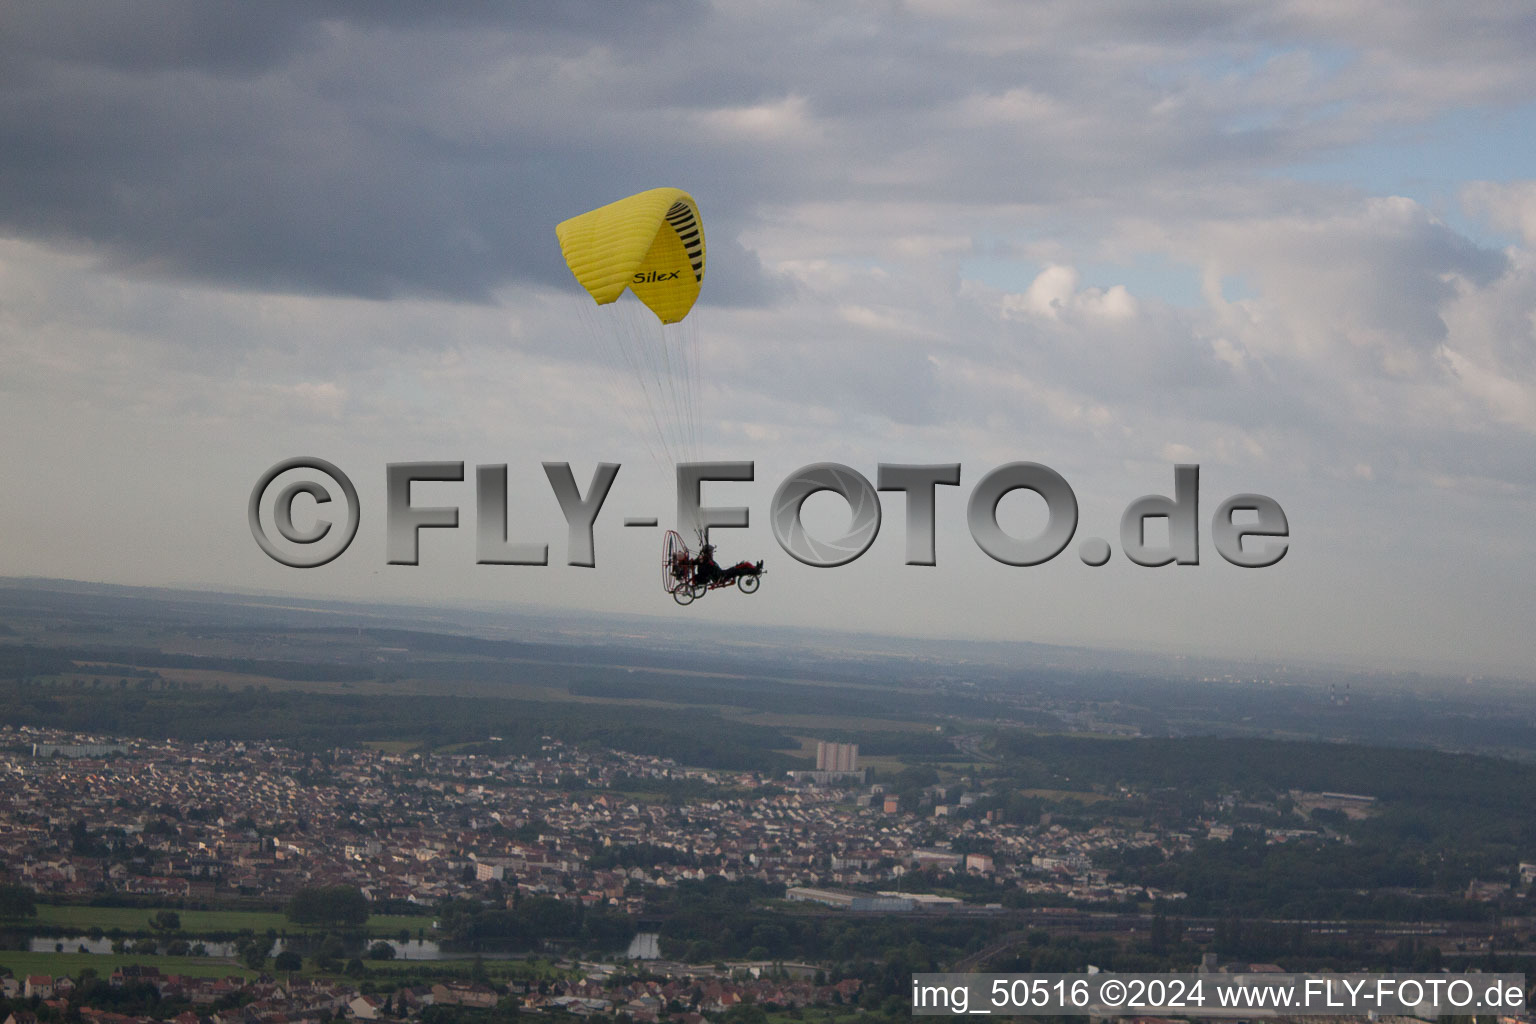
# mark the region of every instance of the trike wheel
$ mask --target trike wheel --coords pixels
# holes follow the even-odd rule
[[[754,574],[738,576],[737,583],[738,588],[743,592],[749,594],[754,593],[759,588],[761,581],[760,577]]]

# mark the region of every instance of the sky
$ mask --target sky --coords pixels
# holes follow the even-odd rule
[[[564,3],[556,5],[124,2],[0,3],[0,574],[416,603],[483,603],[694,618],[703,637],[748,622],[1527,677],[1536,656],[1536,80],[1536,10],[1519,2],[1035,3]],[[661,532],[675,520],[672,469],[648,436],[645,390],[608,343],[627,337],[577,290],[553,231],[572,215],[658,185],[686,188],[701,209],[710,260],[690,328],[698,354],[695,458],[753,461],[754,481],[706,484],[705,503],[749,508],[750,528],[715,532],[722,560],[766,560],[764,587],[677,608],[659,586]],[[876,481],[879,464],[961,464],[961,484],[937,491],[936,565],[906,566],[904,497],[886,493],[880,535],[860,559],[833,569],[799,564],[776,543],[767,514],[779,482],[818,462],[841,463]],[[245,510],[264,471],[295,455],[325,458],[356,482],[361,520],[353,545],[324,567],[291,569],[261,552]],[[1081,511],[1073,542],[1043,566],[1011,567],[987,557],[965,527],[971,488],[1010,462],[1039,462],[1069,482]],[[1199,565],[1138,566],[1119,549],[1120,514],[1138,496],[1173,493],[1176,464],[1200,466]],[[414,504],[459,507],[460,529],[422,531],[418,566],[386,564],[385,466],[418,461],[465,462],[466,480],[415,484]],[[1274,498],[1290,524],[1286,557],[1261,570],[1228,565],[1212,545],[1210,520],[1225,497],[1248,492]],[[508,465],[510,539],[549,544],[549,566],[476,565],[475,465]],[[565,461],[584,490],[599,461],[622,465],[595,527],[596,567],[568,566],[565,519],[540,466]],[[998,505],[999,525],[1020,538],[1043,530],[1044,503],[1018,490]],[[836,537],[851,514],[825,492],[804,505],[807,529]],[[1090,537],[1113,541],[1109,564],[1090,568],[1077,552]],[[326,511],[301,497],[294,518],[302,529]],[[624,528],[624,516],[657,516],[659,528]]]

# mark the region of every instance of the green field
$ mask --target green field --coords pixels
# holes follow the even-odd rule
[[[78,979],[82,970],[90,968],[101,978],[106,978],[121,965],[154,966],[164,974],[218,978],[236,976],[251,980],[260,975],[232,961],[213,958],[69,953],[37,953],[0,950],[0,973],[7,969],[18,978],[31,974],[44,974],[55,977],[67,976]],[[366,961],[368,976],[377,981],[469,976],[475,963],[472,959],[435,961]],[[519,980],[557,980],[569,977],[571,973],[556,968],[547,960],[493,960],[482,961],[481,965],[491,978]],[[317,972],[307,959],[304,969],[298,973],[304,977],[356,982],[360,980],[336,971]],[[272,973],[270,961],[266,970]]]
[[[396,754],[407,753],[418,749],[422,746],[421,742],[410,740],[380,740],[363,742],[362,746],[385,753]]]
[[[202,977],[221,977],[239,975],[248,979],[257,976],[257,972],[247,970],[233,961],[221,959],[123,954],[40,953],[0,950],[0,967],[8,968],[15,977],[24,977],[28,974],[77,977],[82,969],[91,968],[103,979],[120,966],[135,964],[156,967],[163,973]]]
[[[105,932],[116,928],[126,932],[150,932],[150,918],[157,911],[153,908],[66,906],[38,904],[36,917],[30,923],[77,930],[82,934],[98,928]],[[192,936],[204,936],[216,933],[232,933],[248,929],[254,931],[302,932],[316,929],[291,923],[282,912],[177,910],[181,921],[180,931]],[[403,929],[408,930],[414,939],[419,928],[431,931],[432,918],[428,916],[376,915],[369,918],[366,927],[367,934],[389,937],[395,936]]]

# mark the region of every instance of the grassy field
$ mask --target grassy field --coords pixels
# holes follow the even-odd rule
[[[162,973],[204,977],[222,977],[234,975],[252,979],[258,973],[246,969],[231,960],[223,959],[120,954],[42,953],[0,950],[0,966],[7,968],[17,977],[24,977],[28,974],[77,977],[82,969],[91,968],[103,979],[118,967],[133,964],[157,967]]]
[[[800,758],[810,761],[814,761],[816,756],[818,740],[812,737],[794,735],[790,737],[798,743],[797,747],[776,751],[792,757]]]
[[[98,978],[105,978],[120,967],[132,964],[158,968],[163,975],[185,975],[197,978],[225,978],[233,974],[249,980],[260,974],[231,960],[221,960],[215,956],[143,956],[132,953],[35,953],[0,950],[0,967],[20,978],[31,975],[77,978],[84,969],[96,970]],[[364,960],[374,979],[435,978],[442,976],[467,976],[475,966],[474,960]],[[494,978],[529,979],[560,979],[571,975],[543,958],[528,960],[481,960],[486,973]],[[299,974],[311,978],[348,979],[348,975],[330,970],[319,972],[307,958]],[[272,972],[272,963],[267,960],[267,972]]]
[[[39,905],[33,923],[77,930],[84,934],[98,927],[105,932],[115,928],[127,932],[150,931],[149,920],[156,910],[152,908]],[[258,932],[270,930],[293,932],[317,930],[293,924],[282,912],[177,910],[181,921],[181,931],[193,936],[236,932],[247,929]],[[415,937],[418,929],[431,930],[431,918],[427,916],[377,915],[369,917],[366,927],[367,934],[391,937],[406,929]]]
[[[363,742],[363,746],[388,754],[404,754],[418,749],[423,745],[418,742],[410,740],[382,740]]]
[[[867,757],[861,754],[858,760],[859,767],[865,770],[893,774],[897,774],[909,766],[900,756],[884,755],[871,756]]]
[[[772,1024],[847,1024],[864,1019],[860,1011],[848,1008],[815,1006],[803,1008],[797,1015],[784,1012],[767,1014],[767,1020]]]
[[[722,717],[750,724],[773,727],[788,730],[810,728],[843,730],[849,732],[932,732],[933,724],[908,719],[828,715],[809,713],[804,714],[775,712],[730,707],[722,710]],[[814,757],[814,742],[810,749]]]
[[[249,980],[259,975],[230,959],[181,957],[160,955],[56,953],[0,950],[0,968],[9,969],[18,979],[32,973],[78,978],[81,970],[88,968],[104,979],[120,966],[130,965],[154,966],[163,973],[200,977],[224,977],[238,975]],[[375,978],[401,977],[430,977],[449,974],[467,975],[475,964],[473,959],[456,960],[422,960],[364,961]],[[568,976],[543,957],[530,960],[483,960],[482,967],[493,977],[524,979],[556,979]],[[337,972],[316,972],[307,958],[302,976],[344,979],[348,976]]]

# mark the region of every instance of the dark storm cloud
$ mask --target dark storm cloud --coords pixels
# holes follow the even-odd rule
[[[228,72],[259,72],[280,63],[300,47],[320,44],[326,23],[405,30],[515,30],[544,48],[564,38],[573,45],[586,45],[595,39],[644,40],[665,32],[679,20],[700,17],[702,4],[656,0],[618,5],[583,3],[520,5],[516,9],[496,3],[442,2],[427,5],[399,0],[375,0],[364,4],[327,0],[275,0],[257,5],[233,0],[165,0],[147,4],[132,0],[103,0],[68,6],[5,0],[0,3],[0,18],[7,28],[0,36],[0,52],[12,70],[31,61],[65,61],[129,71],[198,68]]]
[[[689,12],[679,5],[556,5],[519,9],[515,19],[494,5],[410,5],[121,4],[70,8],[8,4],[1,50],[0,134],[7,138],[6,174],[0,178],[0,228],[11,234],[89,245],[121,270],[223,282],[256,289],[381,297],[410,293],[479,299],[507,280],[568,281],[552,236],[556,221],[639,188],[699,177],[695,154],[641,145],[639,124],[591,125],[591,110],[527,109],[550,98],[542,78],[560,58],[614,42],[640,46]],[[721,233],[712,299],[754,301],[762,292],[755,262],[732,243],[733,219],[724,215],[710,225]],[[466,93],[483,87],[496,96],[488,123],[455,123]],[[458,74],[456,57],[486,67],[527,62],[498,85]]]
[[[1397,48],[1336,68],[1304,51],[1375,54],[1369,18],[1333,16],[1304,5],[855,4],[832,16],[821,5],[276,3],[0,4],[0,136],[7,144],[0,184],[0,233],[89,247],[118,269],[159,277],[200,279],[258,290],[382,297],[413,294],[479,300],[511,281],[569,285],[551,231],[558,220],[640,189],[668,183],[688,187],[702,203],[712,246],[710,303],[757,304],[776,290],[739,238],[773,206],[864,201],[1051,205],[1057,218],[1226,212],[1251,215],[1250,203],[1282,203],[1281,188],[1241,188],[1279,163],[1359,140],[1385,119],[1432,114],[1439,97],[1498,93],[1531,73],[1514,55],[1467,73],[1413,63],[1425,35],[1394,27]],[[1435,30],[1462,43],[1491,27],[1529,37],[1528,23],[1489,12]]]
[[[133,72],[196,67],[227,73],[255,74],[283,57],[302,39],[306,20],[297,7],[282,5],[254,5],[214,0],[143,4],[122,0],[67,6],[10,0],[0,4],[0,19],[5,27],[0,36],[0,75],[15,80],[42,63],[59,62]]]
[[[1003,91],[1020,80],[1019,63],[1008,54],[968,60],[922,16],[832,19],[801,39],[792,32],[794,11],[716,16],[700,5],[604,4],[498,5],[119,3],[73,6],[9,4],[1,50],[0,130],[11,149],[0,185],[0,229],[19,236],[87,244],[119,269],[269,290],[381,297],[411,293],[480,300],[506,281],[569,282],[551,238],[557,220],[657,183],[686,185],[701,199],[713,244],[711,303],[759,303],[773,288],[735,238],[761,204],[813,195],[825,200],[908,194],[913,183],[879,182],[889,172],[981,199],[1023,192],[1039,200],[1113,177],[1101,153],[1041,139],[1040,152],[998,139],[999,126],[956,122],[954,108],[973,92]],[[1029,78],[1050,92],[1089,75],[1067,50],[1029,44]],[[749,111],[802,95],[805,138],[759,131]],[[909,173],[905,139],[921,140],[933,165]]]

